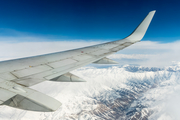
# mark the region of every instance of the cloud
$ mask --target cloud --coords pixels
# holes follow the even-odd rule
[[[0,48],[0,60],[4,60],[18,58],[31,56],[43,54],[72,49],[93,45],[97,44],[102,43],[103,40],[97,41],[89,41],[77,40],[69,41],[46,38],[40,37],[31,37],[27,36],[25,37],[0,37],[1,42],[0,43],[1,47]],[[137,43],[122,50],[115,54],[109,56],[109,58],[113,59],[117,61],[122,65],[127,64],[132,64],[145,66],[156,67],[162,67],[171,65],[174,62],[180,61],[180,57],[179,53],[180,49],[180,41],[176,41],[171,43],[164,43],[148,41],[142,41],[138,43]]]
[[[43,38],[33,37],[0,37],[1,40],[4,40],[2,41],[0,41],[0,46],[1,44],[0,51],[0,60],[5,60],[18,58],[32,56],[44,54],[55,52],[68,50],[70,49],[74,49],[87,46],[94,45],[100,43],[100,42],[89,41],[89,42],[84,41],[80,40],[72,41],[54,41],[51,39],[44,39],[44,41],[43,42]],[[36,41],[32,41],[31,43],[31,39]]]
[[[129,47],[124,49],[125,50],[120,51],[116,54],[109,56],[109,58],[115,59],[121,63],[126,64],[136,64],[144,66],[157,67],[162,67],[171,65],[175,62],[176,62],[180,61],[180,57],[179,53],[180,49],[180,41],[176,41],[171,43],[164,43],[147,41],[143,41]]]
[[[174,93],[170,95],[170,97],[165,104],[167,105],[164,107],[165,112],[164,110],[165,114],[167,114],[174,120],[180,119],[180,113],[179,115],[180,105],[179,103],[180,99],[180,95],[179,97],[180,93],[180,86],[178,86],[178,90],[174,90],[173,92]]]
[[[150,120],[179,120],[180,118],[179,109],[180,111],[180,103],[179,105],[180,98],[179,94],[180,94],[179,74],[179,72],[174,72],[176,73],[171,73],[171,75],[167,75],[163,77],[162,76],[162,80],[160,79],[156,80],[160,83],[159,84],[156,88],[152,89],[145,93],[143,97],[141,99],[143,104],[147,104],[152,111],[154,111],[152,115],[151,117],[150,115]],[[164,75],[168,73],[167,71]],[[160,76],[164,74],[159,75]]]
[[[112,59],[143,59],[151,57],[152,57],[155,55],[151,55],[145,54],[146,55],[142,54],[129,54],[131,55],[125,54],[114,54],[110,56],[108,56]]]

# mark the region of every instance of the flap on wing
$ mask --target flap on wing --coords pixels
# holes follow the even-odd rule
[[[60,76],[50,80],[50,81],[61,82],[86,82],[86,81],[82,79],[77,76],[70,73],[65,73],[67,74],[64,74]]]
[[[1,83],[0,90],[0,104],[9,106],[25,110],[37,111],[44,112],[51,112],[57,110],[61,105],[61,103],[55,99],[37,91],[26,87],[24,87],[12,82],[7,82]]]
[[[11,98],[15,96],[16,94],[12,92],[2,88],[0,88],[0,104],[1,104]]]
[[[93,62],[93,63],[98,64],[118,64],[118,62],[117,62],[105,57],[106,58],[103,58],[97,61]]]
[[[6,105],[12,107],[21,109],[26,110],[34,111],[45,112],[51,112],[57,110],[61,105],[62,104],[58,101],[48,96],[38,92],[36,92],[29,96],[25,96],[27,97],[18,94],[8,100],[3,103],[3,105]]]

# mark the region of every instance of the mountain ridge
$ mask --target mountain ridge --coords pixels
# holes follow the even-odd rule
[[[139,120],[154,119],[161,118],[164,114],[162,113],[163,105],[155,103],[158,101],[163,101],[165,104],[164,98],[166,98],[166,95],[173,93],[173,87],[179,88],[180,68],[179,64],[174,64],[174,65],[162,68],[154,67],[146,67],[129,65],[108,67],[108,68],[83,67],[76,70],[72,71],[72,73],[86,80],[86,83],[55,83],[48,81],[32,87],[37,90],[55,98],[62,102],[62,106],[56,111],[52,113],[42,113],[26,111],[11,108],[5,106],[1,106],[0,117],[4,119],[8,119],[19,120],[29,119],[42,120],[74,120],[88,119],[86,120],[103,119],[124,119]],[[163,92],[165,88],[172,92]],[[157,108],[158,105],[162,107]],[[164,95],[160,94],[164,93]]]

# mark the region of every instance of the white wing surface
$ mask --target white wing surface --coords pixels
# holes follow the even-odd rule
[[[155,11],[151,11],[131,35],[123,39],[111,42],[101,44],[82,48],[61,52],[54,53],[31,57],[0,62],[0,104],[22,109],[27,110],[37,111],[41,111],[45,112],[54,111],[60,107],[61,103],[58,101],[52,98],[37,91],[33,90],[27,87],[40,83],[47,80],[59,82],[83,82],[84,80],[68,72],[83,66],[91,63],[102,64],[116,64],[116,62],[105,57],[125,48],[141,40],[145,34],[148,27],[154,15]]]

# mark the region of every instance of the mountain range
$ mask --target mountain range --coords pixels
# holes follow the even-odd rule
[[[178,109],[180,105],[178,105],[180,98],[178,93],[180,93],[180,84],[179,80],[180,76],[180,63],[176,63],[170,66],[158,68],[159,67],[147,67],[131,65],[116,66],[112,66],[103,68],[91,67],[86,66],[73,71],[72,73],[82,78],[88,82],[76,83],[53,82],[47,81],[39,84],[32,87],[34,89],[50,96],[60,101],[62,105],[57,111],[49,113],[35,112],[20,110],[5,106],[0,106],[0,118],[6,120],[73,120],[176,120],[180,118],[178,114]]]

